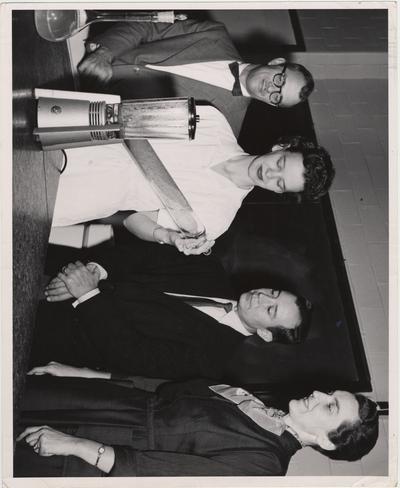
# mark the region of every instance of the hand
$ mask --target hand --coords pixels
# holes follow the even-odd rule
[[[78,70],[81,76],[93,79],[100,84],[105,84],[109,82],[112,77],[112,54],[106,47],[100,47],[86,56],[78,65]]]
[[[73,296],[68,290],[64,282],[59,278],[55,276],[49,283],[46,287],[44,292],[47,301],[51,302],[55,302],[64,301],[73,298]]]
[[[197,255],[205,253],[210,250],[215,243],[215,240],[207,240],[204,236],[197,238],[184,238],[178,235],[173,242],[175,246],[178,250],[186,255]]]
[[[63,364],[54,361],[50,361],[47,365],[43,366],[34,367],[26,374],[31,375],[41,375],[48,374],[52,376],[61,377],[80,377],[84,378],[88,377],[88,372],[91,371],[87,368],[81,368]]]
[[[25,439],[26,443],[33,448],[36,453],[41,456],[47,456],[60,455],[65,456],[77,454],[78,442],[78,438],[55,430],[47,426],[32,426],[27,428],[15,439],[18,441]]]
[[[59,278],[55,276],[49,283],[46,287],[44,292],[47,301],[51,302],[55,302],[64,301],[73,298],[73,296],[68,290],[64,282]],[[96,274],[100,279],[100,272],[97,266],[93,263],[90,263],[85,266],[88,270]]]
[[[57,277],[64,283],[69,293],[76,298],[78,298],[95,289],[98,285],[100,275],[97,269],[91,271],[78,260],[75,264],[71,263],[63,268],[62,272],[58,273]]]

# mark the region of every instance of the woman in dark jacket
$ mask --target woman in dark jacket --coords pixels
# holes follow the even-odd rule
[[[285,475],[291,458],[302,446],[310,446],[336,459],[358,460],[373,448],[378,434],[378,422],[376,404],[361,395],[338,391],[328,394],[315,391],[307,397],[289,402],[287,413],[267,406],[245,390],[227,385],[210,385],[204,380],[195,380],[183,383],[165,383],[154,393],[99,379],[36,377],[30,378],[21,417],[21,431],[15,457],[14,476],[219,476],[274,476]]]

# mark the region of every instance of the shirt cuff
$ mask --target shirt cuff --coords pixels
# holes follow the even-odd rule
[[[108,274],[107,272],[102,266],[95,262],[89,262],[88,264],[94,265],[99,269],[100,275],[100,280],[104,280],[108,278]]]
[[[75,308],[80,304],[99,294],[100,294],[100,292],[99,288],[96,288],[86,293],[73,302],[72,305]]]

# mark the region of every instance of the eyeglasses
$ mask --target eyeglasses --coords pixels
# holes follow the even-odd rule
[[[285,62],[281,73],[277,73],[273,76],[272,81],[273,85],[279,90],[277,90],[269,94],[269,102],[273,105],[277,106],[278,107],[282,100],[282,92],[281,94],[282,88],[286,82],[286,71],[287,65]]]

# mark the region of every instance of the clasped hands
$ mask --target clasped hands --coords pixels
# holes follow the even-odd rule
[[[207,240],[205,236],[194,238],[187,238],[178,233],[177,237],[173,241],[174,246],[181,252],[186,255],[196,255],[203,254],[207,255],[211,253],[211,249],[215,242],[214,240]]]
[[[85,265],[79,261],[74,262],[63,267],[56,277],[52,279],[45,289],[44,293],[48,302],[57,302],[67,300],[73,298],[79,298],[89,292],[97,288],[100,278],[100,272],[97,266],[92,263]]]

